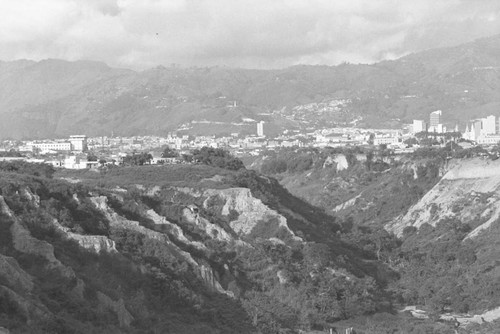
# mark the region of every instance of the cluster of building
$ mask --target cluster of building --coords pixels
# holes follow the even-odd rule
[[[473,141],[479,144],[495,144],[500,142],[500,118],[491,114],[490,116],[483,118],[472,120],[467,124],[462,138]]]
[[[429,119],[429,123],[427,123],[423,120],[413,120],[412,132],[415,133],[423,132],[444,133],[448,132],[448,130],[442,122],[442,110],[437,110],[430,113]],[[456,128],[452,131],[458,132],[458,127],[454,127]]]
[[[62,151],[67,152],[82,152],[87,150],[87,137],[84,135],[73,135],[68,138],[70,139],[58,140],[52,140],[32,141],[26,142],[25,147],[22,147],[21,150],[30,151],[37,150],[43,154],[53,152],[58,152]]]
[[[167,137],[151,136],[119,137],[99,137],[89,138],[84,135],[73,135],[66,139],[56,140],[43,140],[2,143],[0,147],[0,151],[14,150],[24,152],[31,158],[37,158],[36,162],[45,162],[57,167],[76,169],[94,168],[106,164],[118,164],[122,162],[124,157],[135,152],[150,152],[153,157],[152,163],[164,163],[165,159],[161,157],[162,147],[168,146],[176,150],[181,154],[188,153],[194,149],[205,147],[222,148],[230,151],[237,156],[248,155],[257,155],[264,150],[277,149],[284,147],[326,147],[368,145],[386,145],[397,153],[405,153],[415,148],[408,148],[404,142],[419,132],[429,132],[443,134],[449,130],[442,124],[442,110],[437,110],[430,113],[428,123],[422,120],[415,120],[406,128],[396,130],[392,129],[365,129],[353,127],[331,128],[325,128],[308,132],[297,130],[286,130],[280,135],[273,138],[265,137],[265,122],[256,122],[256,133],[242,138],[237,132],[225,137],[180,135],[169,133]],[[462,137],[479,144],[496,144],[500,142],[500,121],[499,117],[492,115],[488,117],[472,120],[468,123]],[[95,152],[93,158],[89,160],[89,152]],[[0,159],[21,159],[17,157],[5,157]],[[457,127],[451,132],[459,132]],[[99,157],[97,162],[95,154]]]
[[[463,139],[472,141],[478,144],[485,145],[490,145],[500,143],[500,118],[494,115],[491,115],[486,117],[470,120],[467,124],[465,130],[462,134]],[[439,134],[449,132],[447,128],[442,123],[442,110],[438,110],[430,113],[429,121],[428,125],[424,120],[413,120],[412,133],[426,132],[439,133]],[[459,132],[457,125],[452,132]]]
[[[54,140],[48,140],[26,141],[16,147],[9,147],[10,149],[14,149],[21,152],[29,153],[29,157],[2,157],[0,160],[26,160],[30,162],[43,162],[58,167],[73,169],[84,169],[97,167],[99,163],[98,161],[90,161],[87,159],[88,143],[88,138],[84,135],[71,135],[68,139]]]

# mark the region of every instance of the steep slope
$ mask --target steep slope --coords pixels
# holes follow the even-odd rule
[[[14,333],[76,332],[139,333],[146,331],[158,333],[249,333],[258,330],[265,333],[325,326],[327,322],[372,312],[391,306],[380,290],[391,275],[383,266],[373,261],[373,256],[340,239],[333,218],[289,194],[275,181],[248,171],[233,172],[206,166],[179,166],[120,168],[109,171],[105,180],[95,172],[76,172],[68,176],[80,178],[78,184],[31,175],[36,169],[24,168],[25,173],[0,172],[0,324]]]
[[[449,147],[440,149],[424,148],[397,160],[381,152],[344,149],[306,150],[290,150],[271,154],[263,159],[256,159],[252,166],[276,176],[289,191],[333,213],[341,227],[340,232],[344,240],[349,240],[364,249],[374,251],[378,259],[384,262],[399,274],[399,278],[388,285],[394,298],[404,305],[415,305],[438,318],[457,319],[466,332],[477,330],[471,322],[483,323],[481,315],[497,314],[499,291],[498,283],[500,276],[498,257],[500,253],[499,241],[500,221],[499,199],[500,173],[500,161],[479,154],[479,149],[453,151]],[[498,319],[496,323],[483,324],[484,332],[498,330]],[[473,158],[448,158],[452,156],[477,156]],[[497,318],[488,318],[488,322]]]
[[[438,183],[415,205],[404,215],[388,224],[386,228],[401,236],[405,228],[413,226],[418,229],[424,224],[434,226],[442,220],[452,219],[461,221],[469,226],[472,230],[468,238],[474,237],[489,227],[500,218],[500,210],[498,192],[500,185],[500,161],[485,158],[476,158],[464,160],[451,160],[448,164],[446,173]]]
[[[396,233],[403,238],[400,249],[391,259],[393,266],[398,267],[402,278],[396,285],[406,303],[423,305],[438,313],[446,311],[479,314],[498,308],[500,269],[498,259],[500,248],[498,243],[500,230],[500,210],[498,205],[500,180],[499,161],[485,158],[473,158],[471,159],[451,159],[447,167],[447,171],[440,181],[404,214],[386,225],[386,229]]]
[[[373,227],[380,230],[383,225],[404,213],[439,181],[445,161],[439,154],[397,156],[391,155],[390,151],[382,151],[367,147],[357,148],[293,149],[270,153],[254,160],[249,166],[266,174],[276,177],[285,188],[293,194],[337,217],[338,221],[351,222],[356,226]]]

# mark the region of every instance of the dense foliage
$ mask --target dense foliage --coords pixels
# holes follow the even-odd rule
[[[485,220],[479,217],[466,223],[444,219],[435,226],[425,225],[419,229],[407,228],[402,239],[384,231],[384,225],[402,215],[439,181],[450,159],[456,159],[480,157],[487,163],[488,159],[498,159],[498,147],[489,150],[476,146],[465,149],[456,143],[451,142],[443,147],[423,147],[400,159],[380,150],[364,151],[360,149],[291,150],[275,153],[267,153],[261,164],[261,171],[277,176],[282,184],[293,193],[323,208],[328,212],[334,212],[340,227],[341,238],[357,245],[371,256],[387,264],[399,275],[399,279],[389,279],[388,291],[392,291],[394,299],[405,305],[419,305],[436,317],[443,312],[463,313],[468,312],[480,313],[497,306],[498,281],[495,245],[496,228],[491,230],[474,241],[464,239],[467,234]],[[285,162],[291,161],[294,155],[303,161],[312,160],[313,164],[304,170],[289,168]],[[347,169],[338,169],[338,164],[347,161]],[[475,193],[474,198],[480,201],[481,196]],[[456,212],[461,211],[459,207],[454,208]],[[411,332],[408,327],[404,332]],[[259,166],[258,161],[253,166]]]
[[[147,164],[149,164],[153,158],[151,154],[147,152],[143,152],[139,153],[134,152],[134,153],[127,155],[123,158],[123,163],[124,165],[128,165],[137,166],[137,165],[141,166]]]
[[[0,171],[20,173],[21,174],[27,174],[37,176],[41,176],[51,178],[55,172],[55,168],[51,165],[46,164],[42,163],[38,163],[36,164],[27,162],[23,160],[18,160],[14,161],[0,161]]]
[[[174,158],[179,156],[179,154],[177,150],[170,148],[172,147],[166,146],[168,147],[165,147],[162,153],[162,157],[165,158]]]
[[[8,151],[0,151],[0,157],[23,157],[24,155],[20,152],[16,150],[12,149]]]
[[[434,227],[425,224],[418,231],[414,228],[406,228],[402,244],[389,258],[394,266],[398,266],[401,278],[394,287],[405,303],[424,305],[434,312],[439,313],[451,310],[458,313],[465,313],[470,311],[479,312],[497,307],[497,302],[500,297],[500,289],[497,271],[499,251],[495,246],[497,237],[500,231],[496,223],[488,233],[482,234],[474,240],[465,238],[472,229],[471,225],[451,219],[443,219]]]
[[[243,162],[237,158],[233,156],[227,151],[220,148],[202,147],[201,149],[197,149],[192,151],[192,155],[191,159],[195,162],[215,167],[223,168],[231,170],[238,170],[244,168]]]

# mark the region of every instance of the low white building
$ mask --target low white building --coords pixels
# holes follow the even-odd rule
[[[386,144],[387,145],[396,144],[400,142],[399,139],[399,137],[375,137],[373,140],[374,145]]]
[[[84,135],[73,135],[67,140],[43,141],[37,141],[29,143],[30,144],[26,146],[31,146],[32,150],[34,148],[39,149],[42,153],[47,152],[59,152],[63,151],[67,152],[74,151],[78,152],[82,152],[87,150],[87,137]]]
[[[31,144],[32,147],[38,149],[43,152],[52,151],[71,151],[71,143],[67,141],[53,141],[49,142],[35,142]]]
[[[96,161],[89,161],[85,158],[84,158],[77,156],[68,156],[64,159],[62,168],[63,167],[69,169],[82,169],[93,168],[97,167],[99,163]]]
[[[489,145],[491,144],[492,145],[496,144],[500,142],[500,135],[482,135],[478,137],[477,138],[477,142],[478,144]]]

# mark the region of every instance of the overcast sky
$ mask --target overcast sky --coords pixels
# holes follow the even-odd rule
[[[476,38],[500,34],[500,0],[0,0],[0,60],[60,58],[70,60],[86,59],[103,61],[112,66],[141,70],[161,64],[167,66],[174,63],[186,66],[210,66],[214,65],[253,68],[278,68],[298,64],[321,64],[334,65],[344,61],[355,63],[366,63],[395,58],[412,52],[435,47],[456,45]]]

